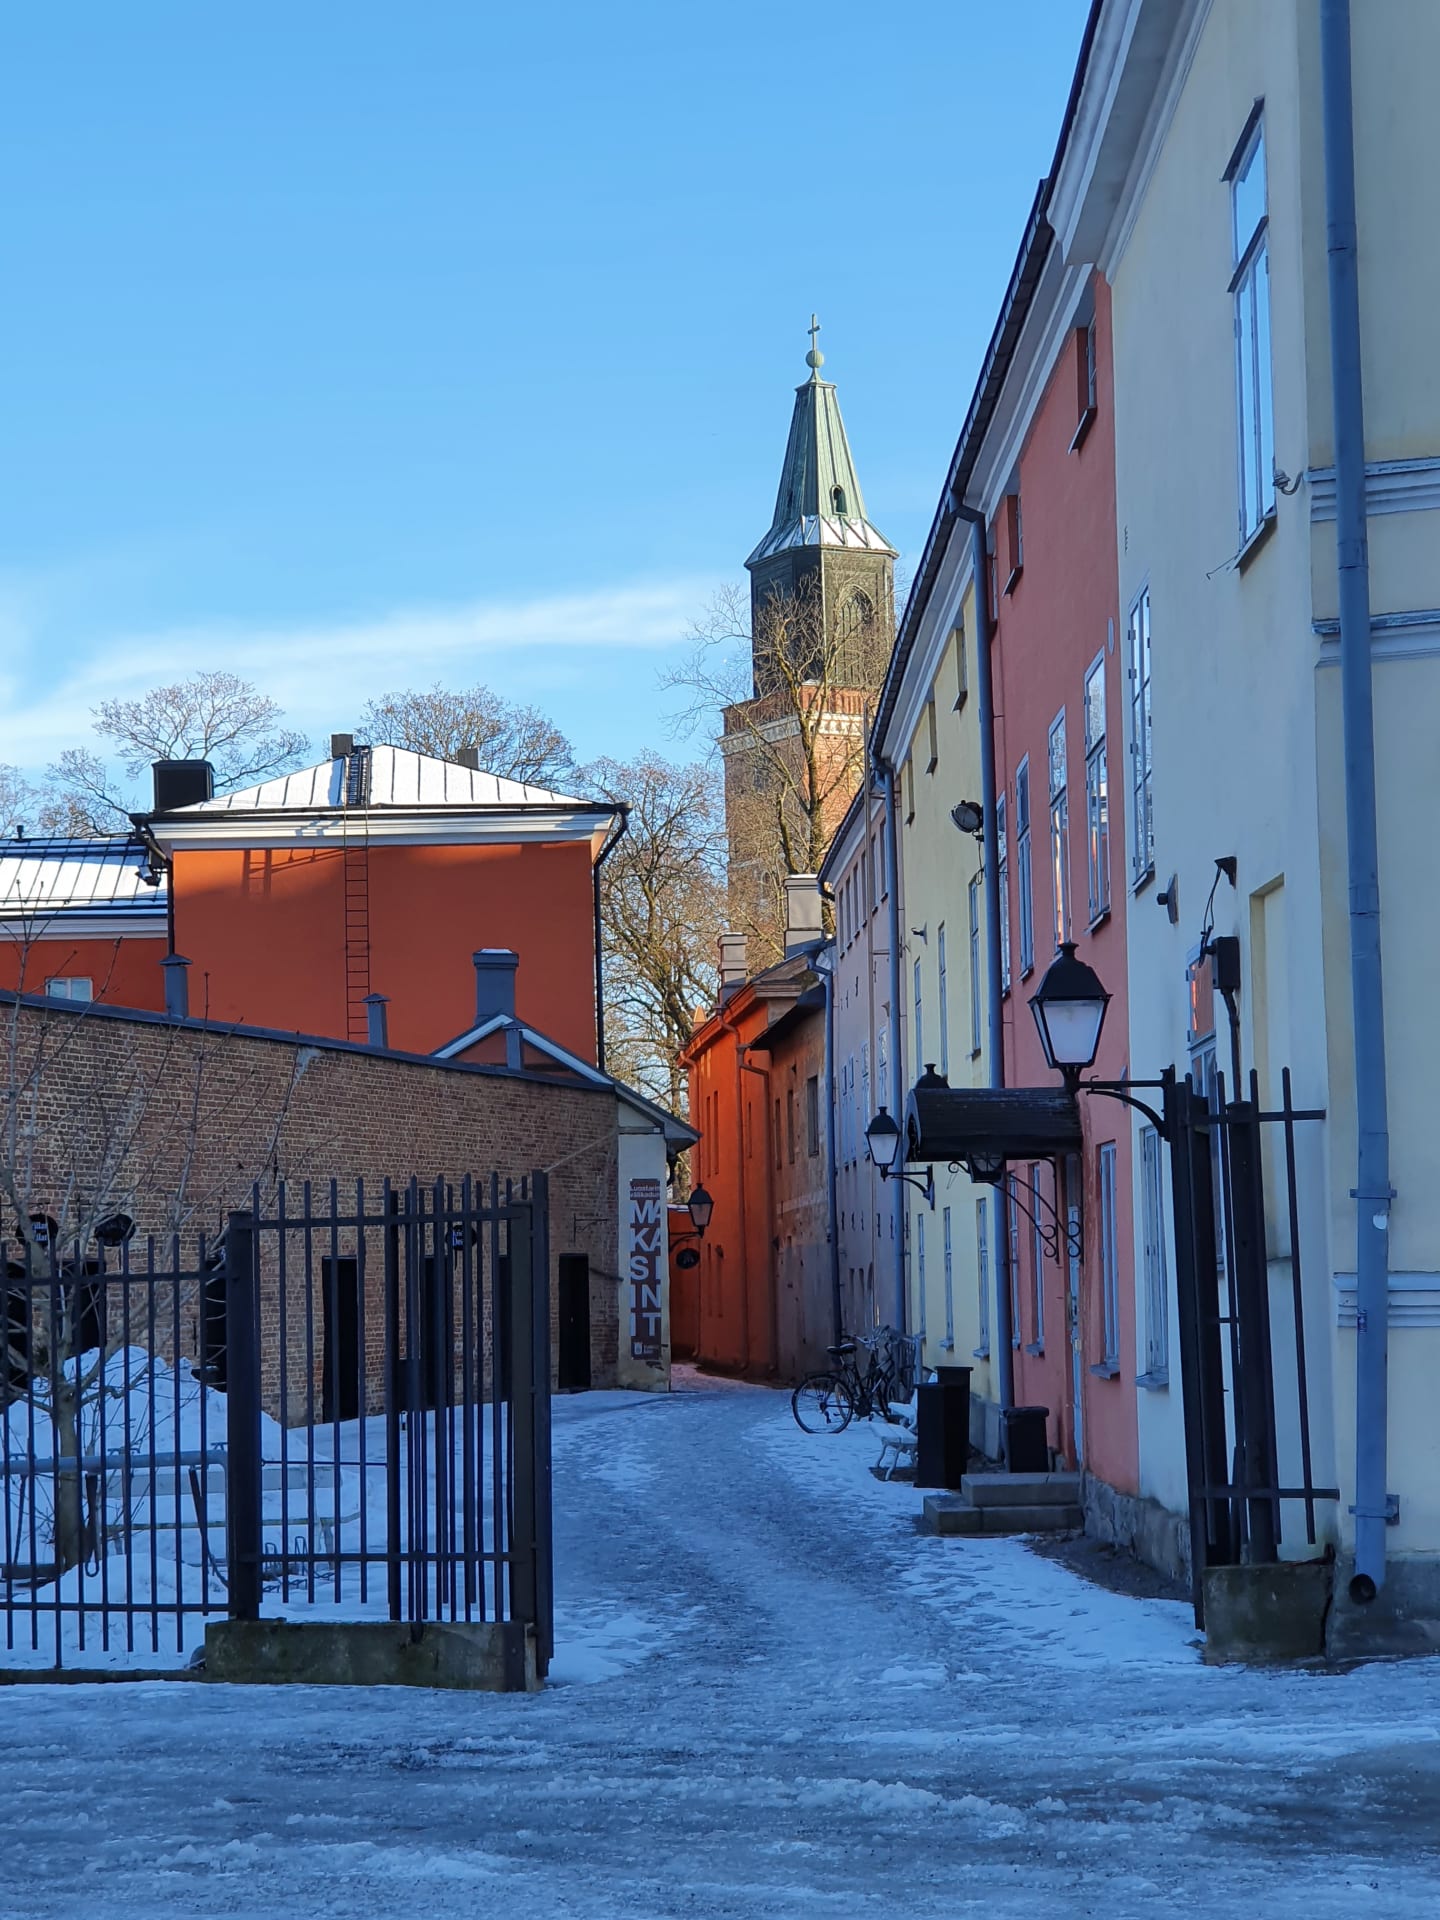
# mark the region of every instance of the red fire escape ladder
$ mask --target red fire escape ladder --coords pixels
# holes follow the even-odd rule
[[[368,806],[370,795],[371,749],[358,744],[347,758],[342,817],[342,848],[344,899],[346,1037],[353,1042],[366,1042],[368,1032],[366,999],[371,991],[368,870]],[[350,810],[359,811],[358,837],[352,838],[350,830]]]

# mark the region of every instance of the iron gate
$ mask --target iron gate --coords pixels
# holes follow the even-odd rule
[[[545,1180],[530,1180],[286,1189],[231,1215],[220,1238],[136,1237],[96,1252],[26,1241],[6,1277],[6,1369],[0,1376],[0,1480],[4,1487],[0,1604],[11,1663],[83,1667],[177,1665],[197,1647],[207,1616],[354,1619],[503,1622],[518,1676],[530,1634],[541,1674],[553,1652],[550,1454],[550,1301]]]
[[[1322,1111],[1294,1107],[1289,1068],[1282,1071],[1282,1103],[1276,1111],[1262,1108],[1256,1073],[1249,1074],[1248,1098],[1228,1100],[1222,1074],[1210,1099],[1172,1072],[1165,1076],[1164,1130],[1170,1149],[1177,1270],[1178,1327],[1187,1464],[1193,1594],[1197,1624],[1203,1624],[1203,1573],[1206,1566],[1275,1561],[1283,1535],[1281,1508],[1298,1503],[1303,1509],[1306,1542],[1316,1544],[1316,1503],[1339,1500],[1338,1489],[1314,1484],[1310,1422],[1301,1224],[1296,1162],[1296,1127],[1325,1118]],[[1270,1265],[1288,1266],[1290,1297],[1277,1312],[1271,1290]],[[1281,1420],[1299,1469],[1299,1479],[1282,1485],[1280,1435]],[[1281,1328],[1290,1389],[1277,1400],[1275,1334]]]

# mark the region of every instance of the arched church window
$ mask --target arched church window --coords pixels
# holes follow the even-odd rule
[[[832,504],[837,517],[846,517],[848,512],[847,499],[843,487],[836,485],[832,490]]]
[[[835,678],[838,685],[861,687],[870,685],[876,679],[876,664],[870,657],[873,651],[875,615],[874,603],[864,591],[856,589],[841,604],[838,617],[838,641]]]

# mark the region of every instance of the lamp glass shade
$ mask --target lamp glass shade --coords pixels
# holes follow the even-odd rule
[[[1065,943],[1030,1002],[1044,1054],[1051,1069],[1075,1071],[1089,1067],[1094,1061],[1110,996],[1092,968],[1076,958],[1074,943]]]
[[[703,1235],[710,1222],[713,1212],[714,1200],[702,1185],[697,1185],[692,1192],[687,1204],[693,1226],[698,1234]]]
[[[899,1128],[883,1104],[865,1131],[868,1153],[873,1164],[883,1172],[892,1172],[899,1166],[901,1147],[901,1136]]]

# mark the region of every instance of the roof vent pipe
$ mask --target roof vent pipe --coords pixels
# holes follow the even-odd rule
[[[387,997],[378,993],[372,993],[364,999],[367,1022],[367,1045],[378,1048],[388,1048]]]
[[[747,938],[743,933],[723,932],[719,935],[719,975],[720,995],[722,1000],[745,983],[747,976]]]
[[[476,973],[476,1010],[477,1024],[483,1024],[498,1017],[514,1020],[516,1011],[516,974],[518,967],[518,955],[511,949],[485,949],[474,953],[472,957]]]
[[[466,746],[458,749],[455,755],[455,764],[476,772],[480,771],[479,749],[474,746]]]
[[[186,957],[171,953],[161,960],[160,964],[164,970],[164,1002],[167,1019],[182,1020],[189,1017],[188,993],[188,969],[191,963]]]
[[[213,768],[207,759],[160,759],[152,764],[154,811],[161,813],[210,800],[214,792]]]
[[[332,760],[348,758],[354,751],[354,735],[349,733],[333,733],[330,737],[330,756]]]

